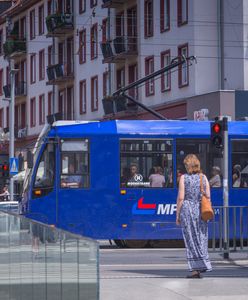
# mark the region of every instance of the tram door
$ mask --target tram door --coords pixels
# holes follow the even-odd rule
[[[165,222],[165,220],[173,219],[173,213],[175,213],[176,190],[174,189],[173,176],[173,163],[172,158],[173,140],[161,138],[141,138],[137,139],[121,139],[120,142],[120,189],[124,189],[126,194],[121,198],[125,198],[126,209],[130,217],[129,221],[133,229],[129,236],[136,238],[164,238],[159,235],[159,230],[155,229],[151,230],[151,225],[155,222]],[[165,219],[165,213],[167,216]]]
[[[87,212],[90,206],[89,201],[90,197],[89,182],[89,139],[64,139],[60,141],[60,152],[59,159],[60,169],[58,181],[58,206],[57,210],[58,216],[58,225],[71,231],[76,231],[82,226],[82,222],[87,222]]]

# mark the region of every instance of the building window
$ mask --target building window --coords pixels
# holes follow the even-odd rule
[[[162,73],[161,78],[161,90],[162,92],[167,91],[171,89],[171,73],[172,72],[168,71],[164,73]],[[161,68],[163,68],[170,65],[171,61],[170,49],[161,53]]]
[[[20,19],[20,37],[21,39],[25,39],[26,37],[26,17],[24,17]]]
[[[0,127],[3,128],[4,128],[4,110],[2,107],[0,110]]]
[[[26,103],[22,103],[21,106],[21,124],[20,124],[22,129],[26,127]]]
[[[90,7],[92,8],[96,6],[97,6],[97,0],[90,0]]]
[[[34,127],[36,124],[36,105],[35,100],[36,100],[35,98],[31,98],[30,103],[30,127]]]
[[[181,26],[188,23],[188,0],[177,0],[177,12],[178,22],[178,26]]]
[[[80,90],[80,114],[85,114],[86,112],[87,107],[86,104],[87,106],[86,91],[86,80],[82,80],[81,82],[80,80],[80,86],[79,84]]]
[[[0,56],[3,55],[3,30],[0,30]]]
[[[150,56],[150,57],[145,58],[145,75],[148,75],[154,72],[154,56]],[[154,79],[151,79],[147,81],[145,85],[146,87],[146,96],[150,96],[155,94],[155,86]]]
[[[45,95],[43,94],[39,96],[39,125],[41,125],[45,123]]]
[[[107,29],[108,19],[106,18],[102,20],[102,41],[104,44],[107,40]]]
[[[45,34],[44,33],[44,5],[41,5],[38,10],[39,16],[38,14],[39,22],[39,35]]]
[[[91,27],[91,59],[93,59],[97,58],[98,52],[98,36],[97,34],[98,30],[97,26],[98,27],[97,23],[95,24]]]
[[[53,111],[52,104],[53,96],[53,92],[51,91],[49,92],[48,93],[48,115],[51,115]]]
[[[47,3],[47,15],[51,15],[52,11],[52,0],[48,0]]]
[[[86,29],[85,29],[81,31],[80,30],[79,37],[79,63],[82,64],[86,62]]]
[[[0,95],[4,94],[3,93],[3,69],[1,69],[0,72]]]
[[[124,16],[124,12],[121,12],[116,15],[116,37],[120,37],[125,35],[125,27]]]
[[[95,76],[91,78],[91,110],[94,111],[98,110],[98,76]]]
[[[52,64],[52,48],[53,50],[52,46],[49,46],[48,49],[48,66],[51,66]]]
[[[146,0],[145,3],[144,21],[145,22],[144,26],[145,32],[145,37],[149,37],[153,36],[153,0]]]
[[[9,105],[6,109],[6,127],[9,127]]]
[[[125,86],[125,69],[124,67],[122,68],[117,70],[116,73],[116,88],[118,89]]]
[[[36,54],[32,54],[30,57],[30,80],[31,84],[35,83],[36,79]]]
[[[81,14],[85,12],[86,10],[86,0],[79,0],[79,13]]]
[[[30,11],[30,38],[31,40],[35,38],[35,10],[31,10],[33,11]]]
[[[170,28],[170,0],[160,0],[160,32],[168,31]]]
[[[45,53],[44,49],[40,51],[39,52],[39,80],[44,80],[45,76]]]
[[[178,67],[178,71],[179,87],[183,87],[188,85],[189,83],[189,67],[187,62],[184,62],[183,64]],[[180,57],[185,56],[187,59],[188,55],[188,44],[185,44],[178,47],[178,56]]]
[[[103,73],[103,97],[105,97],[109,95],[109,75],[108,71],[107,71]]]
[[[128,78],[129,84],[130,84],[138,80],[138,71],[137,64],[133,64],[135,65],[130,65],[128,68]],[[136,87],[137,88],[133,88],[129,90],[129,95],[135,99],[137,100],[138,98],[138,88]]]

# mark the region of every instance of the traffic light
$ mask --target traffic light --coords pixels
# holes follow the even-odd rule
[[[219,120],[215,120],[217,121],[211,122],[210,127],[211,125],[211,137],[212,145],[216,147],[217,148],[223,148],[224,138],[223,121]]]
[[[6,177],[5,178],[9,177],[9,165],[5,163],[1,165],[1,173],[2,177]]]

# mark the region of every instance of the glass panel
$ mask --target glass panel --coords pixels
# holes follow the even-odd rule
[[[209,140],[193,139],[177,139],[176,143],[177,163],[177,185],[179,182],[180,176],[186,172],[183,162],[185,157],[189,154],[195,154],[198,158],[200,160],[202,172],[209,178],[210,187],[221,187],[222,183],[222,171],[223,169],[221,156],[219,152],[216,152],[216,149],[212,145]]]
[[[61,187],[66,188],[85,188],[89,187],[89,161],[88,144],[88,140],[79,140],[75,141],[63,141],[61,147],[62,151],[61,156]]]
[[[172,169],[172,140],[157,140],[121,140],[121,187],[138,188],[154,188],[173,187]]]
[[[52,144],[48,144],[42,155],[36,174],[34,186],[36,188],[44,188],[52,187],[54,182],[54,174],[55,160],[55,156],[54,145]]]
[[[248,140],[233,140],[232,143],[232,186],[235,188],[248,188]]]
[[[99,297],[98,244],[92,240],[71,234],[30,220],[16,215],[10,215],[6,212],[0,211],[0,260],[1,270],[0,274],[1,280],[0,299],[35,300],[76,299],[74,300],[84,299],[91,300],[100,298]]]

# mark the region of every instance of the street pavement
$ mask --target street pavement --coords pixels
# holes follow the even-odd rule
[[[185,279],[188,274],[187,264],[185,256],[185,249],[121,249],[103,246],[100,249],[100,300],[149,300],[154,299],[158,300],[162,299],[177,300],[188,299],[229,300],[248,300],[248,250],[241,252],[231,253],[229,260],[224,260],[220,253],[214,253],[210,252],[210,256],[213,268],[212,272],[205,273],[203,279]]]

